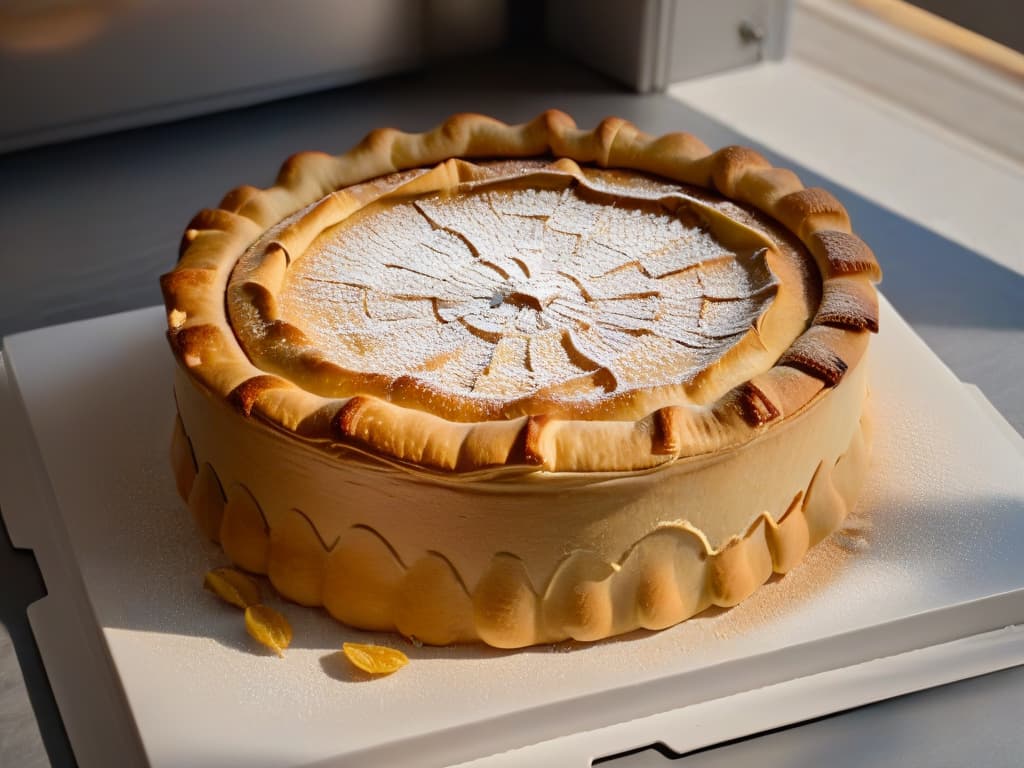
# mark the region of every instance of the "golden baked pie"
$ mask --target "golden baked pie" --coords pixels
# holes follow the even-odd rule
[[[459,115],[423,135],[378,129],[344,156],[302,153],[286,162],[273,188],[239,188],[189,224],[178,266],[163,278],[179,415],[171,448],[178,487],[204,532],[241,568],[266,575],[283,595],[361,629],[392,629],[430,644],[477,641],[510,648],[565,639],[594,640],[640,628],[666,628],[712,605],[733,606],[841,524],[867,471],[865,352],[877,324],[878,265],[835,198],[741,146],[712,151],[688,133],[652,137],[613,117],[589,132],[553,110],[515,127],[479,115]]]

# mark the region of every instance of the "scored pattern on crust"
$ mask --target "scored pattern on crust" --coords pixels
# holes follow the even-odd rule
[[[745,531],[713,550],[702,532],[684,523],[664,523],[637,541],[612,563],[587,550],[576,550],[561,561],[546,584],[533,585],[524,563],[514,553],[496,552],[476,584],[467,584],[452,563],[440,553],[428,552],[412,563],[404,563],[390,544],[371,525],[353,525],[332,542],[325,542],[308,517],[293,508],[270,530],[256,498],[239,482],[224,490],[214,468],[205,461],[199,468],[179,418],[176,424],[171,453],[179,488],[200,528],[240,567],[267,576],[281,595],[306,606],[323,606],[335,619],[366,630],[394,630],[432,645],[480,641],[496,647],[513,648],[568,639],[591,641],[640,629],[665,629],[711,606],[732,607],[749,596],[774,573],[784,574],[797,565],[809,548],[842,526],[867,470],[871,425],[863,415],[848,447],[834,463],[820,462],[812,477],[782,514],[761,513]]]
[[[753,150],[733,146],[714,152],[693,136],[681,132],[652,138],[624,120],[609,118],[592,131],[578,129],[568,115],[550,110],[529,123],[513,127],[479,115],[458,115],[422,135],[387,129],[375,131],[351,152],[335,157],[319,153],[297,154],[282,167],[276,185],[264,191],[245,186],[228,194],[218,208],[198,213],[184,235],[182,257],[176,269],[162,278],[172,349],[195,380],[211,392],[235,403],[241,411],[311,439],[350,443],[385,458],[443,472],[464,472],[504,466],[553,471],[618,471],[649,468],[684,457],[721,450],[746,442],[806,406],[824,387],[833,387],[863,355],[870,333],[877,328],[877,300],[872,285],[881,275],[871,250],[849,231],[849,219],[843,206],[825,190],[805,189],[793,172],[774,168]],[[504,421],[461,421],[401,404],[401,386],[388,397],[362,395],[357,408],[345,397],[326,397],[304,390],[281,371],[266,371],[253,364],[237,342],[225,310],[224,295],[237,260],[264,232],[284,221],[285,228],[260,256],[261,278],[247,283],[249,311],[268,320],[262,327],[268,344],[305,344],[303,331],[275,317],[275,296],[262,285],[284,270],[306,235],[302,227],[289,229],[289,217],[312,205],[302,218],[326,221],[359,204],[343,188],[402,171],[410,194],[429,173],[473,173],[453,158],[563,157],[577,163],[647,172],[677,182],[715,189],[740,203],[746,203],[782,223],[809,249],[822,276],[823,300],[809,327],[773,367],[711,402],[657,404],[639,419],[585,421],[557,411],[506,416]],[[329,362],[314,353],[302,353],[296,363],[309,371],[330,374]]]
[[[228,287],[229,317],[244,349],[260,368],[290,371],[294,383],[327,396],[371,395],[458,421],[492,420],[534,414],[633,419],[656,408],[656,397],[673,403],[698,391],[706,401],[732,384],[715,382],[714,363],[724,357],[762,356],[768,368],[772,346],[785,347],[803,328],[802,317],[785,324],[766,319],[799,305],[800,294],[777,296],[772,239],[721,215],[716,206],[683,195],[682,188],[640,177],[623,178],[562,159],[554,163],[502,161],[477,164],[453,160],[412,179],[388,177],[344,190],[362,202],[359,217],[346,208],[313,217],[321,234],[282,265],[275,249],[281,241],[274,228],[249,249],[235,269]],[[267,343],[271,323],[302,325],[307,345]],[[409,182],[422,191],[429,176],[437,179],[438,193],[409,198],[405,190]],[[804,254],[788,247],[778,258],[804,259]],[[304,215],[286,226],[291,233],[311,219]],[[302,365],[303,355],[316,355],[316,368]],[[442,186],[459,179],[457,196]],[[261,304],[254,321],[251,303]]]

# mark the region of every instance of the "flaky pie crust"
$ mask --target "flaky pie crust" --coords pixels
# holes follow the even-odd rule
[[[359,446],[374,454],[443,471],[472,471],[511,463],[549,471],[607,471],[641,469],[742,444],[772,422],[798,412],[825,387],[835,386],[847,368],[857,364],[867,346],[868,332],[877,330],[877,298],[872,284],[881,274],[871,250],[851,232],[846,210],[829,192],[804,188],[793,172],[772,167],[754,150],[731,146],[713,153],[692,135],[680,133],[651,138],[623,120],[608,118],[592,131],[579,130],[566,114],[550,110],[526,125],[510,126],[480,115],[457,115],[430,132],[410,135],[389,129],[374,131],[356,149],[337,157],[316,153],[297,154],[284,165],[274,186],[264,191],[244,186],[229,193],[218,208],[198,213],[185,233],[181,261],[162,281],[172,347],[183,366],[212,394],[232,401],[246,416],[256,416],[305,438]],[[452,158],[549,156],[574,162],[642,171],[708,189],[755,207],[783,224],[809,248],[821,273],[823,296],[809,327],[787,348],[774,350],[778,364],[705,405],[668,404],[632,420],[563,419],[543,411],[474,421],[448,418],[384,398],[359,394],[341,398],[323,398],[303,389],[284,373],[259,369],[237,342],[225,306],[225,292],[245,295],[268,343],[302,346],[301,330],[278,320],[274,293],[292,256],[320,231],[365,203],[343,189],[393,172],[443,163],[439,168],[404,185],[406,194],[446,176],[451,187],[473,175],[472,166]],[[244,283],[229,286],[233,269],[247,247],[266,230],[314,202],[316,206],[267,245]],[[315,367],[324,363],[314,355],[294,355],[294,366]]]
[[[563,639],[593,640],[641,627],[661,629],[712,605],[734,605],[770,576],[793,568],[808,548],[840,525],[866,472],[868,432],[860,411],[866,395],[864,360],[869,338],[879,327],[875,284],[881,272],[871,250],[853,233],[844,207],[824,189],[805,189],[793,172],[772,166],[752,149],[731,146],[714,152],[688,133],[651,137],[624,120],[609,118],[592,131],[581,130],[562,112],[550,111],[523,125],[510,126],[480,115],[458,115],[424,134],[378,129],[346,155],[302,153],[288,160],[270,189],[240,188],[194,218],[184,236],[180,262],[162,279],[171,345],[181,370],[176,385],[181,413],[171,450],[179,489],[202,528],[240,566],[267,575],[283,595],[306,605],[321,605],[342,621],[367,629],[395,629],[429,643],[480,641],[507,648]],[[402,170],[425,169],[402,183],[404,194],[423,189],[455,189],[481,179],[473,158],[553,158],[554,172],[576,174],[582,166],[630,169],[718,192],[779,222],[808,249],[820,274],[821,291],[803,326],[793,335],[750,332],[775,363],[707,403],[687,398],[640,413],[578,418],[560,403],[530,402],[518,412],[496,411],[479,420],[379,393],[326,397],[304,390],[284,369],[262,370],[239,343],[229,313],[234,301],[258,337],[301,350],[297,365],[321,366],[300,332],[277,317],[276,292],[291,260],[318,232],[383,192],[370,181]],[[515,520],[510,520],[505,545],[466,541],[433,529],[410,536],[385,513],[345,496],[350,477],[356,486],[379,469],[406,475],[429,497],[435,488],[475,506],[487,505],[492,486],[513,499],[520,481],[558,500],[562,481],[587,486],[609,476],[630,478],[613,491],[629,506],[628,483],[652,487],[670,477],[682,487],[719,463],[778,444],[782,435],[812,443],[816,414],[843,391],[844,405],[829,416],[830,434],[804,451],[816,456],[806,476],[787,477],[787,449],[772,447],[779,466],[749,467],[773,488],[770,507],[739,510],[735,530],[711,533],[714,522],[696,524],[682,511],[644,507],[633,522],[595,520],[583,537],[560,527],[552,507],[552,535],[561,537],[559,547],[520,548]],[[338,509],[303,508],[277,498],[279,488],[263,485],[230,456],[230,442],[202,422],[230,415],[224,430],[236,422],[275,438],[290,463],[290,442],[323,458],[325,477],[337,478]],[[250,268],[238,279],[235,267],[255,242],[286,221],[274,238],[247,256]],[[792,312],[807,311],[805,294],[798,295]]]

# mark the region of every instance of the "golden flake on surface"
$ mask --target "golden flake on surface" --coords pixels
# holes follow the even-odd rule
[[[407,656],[399,650],[388,647],[376,645],[345,642],[343,646],[343,652],[350,662],[358,668],[370,674],[377,675],[391,674],[407,664],[409,660]]]
[[[272,650],[279,656],[283,657],[283,651],[290,645],[293,635],[292,628],[284,617],[274,609],[263,605],[254,605],[246,608],[245,613],[245,624],[249,635],[266,647]]]
[[[259,587],[256,581],[247,575],[233,568],[223,567],[209,571],[206,575],[204,581],[204,588],[212,592],[226,602],[243,609],[260,604],[261,600]]]

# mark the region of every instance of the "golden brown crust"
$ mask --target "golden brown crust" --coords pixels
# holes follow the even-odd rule
[[[814,232],[808,240],[808,245],[817,260],[819,268],[826,279],[837,275],[864,274],[870,282],[877,283],[881,278],[881,270],[871,249],[856,235],[841,231],[824,230]]]
[[[347,442],[386,458],[444,472],[473,471],[498,465],[523,465],[551,471],[619,471],[648,468],[677,459],[725,450],[752,439],[806,405],[818,394],[814,380],[833,387],[866,343],[863,332],[877,330],[877,301],[871,284],[881,276],[871,251],[849,232],[849,219],[843,206],[825,190],[804,189],[792,172],[773,168],[754,150],[733,146],[714,152],[689,133],[650,137],[622,119],[608,118],[591,131],[578,129],[565,113],[550,111],[516,127],[479,115],[455,115],[433,131],[411,135],[387,128],[373,132],[349,153],[335,157],[320,153],[300,153],[287,160],[271,189],[240,187],[227,194],[219,208],[198,213],[186,231],[180,265],[162,279],[172,348],[180,361],[207,390],[252,414],[313,440]],[[626,420],[599,421],[615,412],[595,412],[582,419],[554,399],[537,398],[529,403],[481,402],[475,421],[446,410],[443,397],[420,380],[378,381],[360,372],[341,370],[313,348],[303,331],[279,317],[275,295],[286,269],[322,229],[387,191],[365,182],[402,170],[405,193],[480,180],[479,168],[456,157],[565,157],[550,167],[554,173],[571,174],[583,163],[649,172],[674,181],[708,187],[752,205],[790,229],[813,254],[824,279],[821,305],[810,312],[813,322],[795,342],[768,320],[745,337],[743,350],[707,372],[677,402],[651,401],[647,411]],[[261,369],[238,344],[223,301],[236,262],[262,232],[285,221],[261,253],[252,255],[247,279],[233,284],[232,305],[259,327],[259,347],[293,349],[292,372]],[[787,339],[775,367],[709,403],[701,400],[704,384],[745,354],[775,339]],[[293,373],[304,381],[351,382],[335,396],[297,383]],[[630,408],[649,402],[631,395]],[[297,220],[284,221],[311,205]],[[795,370],[804,378],[787,378]]]
[[[752,382],[748,382],[737,388],[736,393],[735,404],[745,422],[754,427],[762,426],[779,417],[781,413],[779,409],[767,396],[761,389]]]
[[[859,275],[836,277],[824,281],[822,300],[813,322],[817,325],[827,325],[857,331],[865,330],[875,332],[879,330],[878,305],[877,293],[871,283]]]
[[[228,395],[228,401],[239,409],[244,416],[251,416],[254,408],[262,394],[269,390],[287,388],[291,388],[293,385],[277,376],[267,375],[258,375],[246,380],[234,388]]]
[[[739,185],[746,175],[770,169],[770,163],[758,153],[750,148],[739,146],[730,146],[719,150],[713,154],[713,167],[712,174],[715,186],[722,194],[728,197],[736,197]]]
[[[653,421],[655,429],[652,438],[652,453],[660,455],[673,455],[678,453],[682,447],[679,441],[679,437],[681,429],[678,423],[680,416],[679,408],[674,407],[663,407],[654,412]]]
[[[542,430],[549,419],[543,416],[531,416],[527,417],[523,432],[524,436],[523,443],[523,457],[526,464],[538,466],[545,464],[541,444]]]
[[[810,188],[790,193],[778,200],[775,204],[773,213],[783,224],[806,243],[813,233],[826,229],[848,232],[850,225],[848,214],[840,202],[828,191],[818,188]]]
[[[779,361],[780,365],[794,367],[820,379],[826,386],[833,387],[837,385],[849,369],[860,360],[866,348],[867,342],[867,334],[859,331],[853,331],[822,325],[814,325],[798,339]]]

